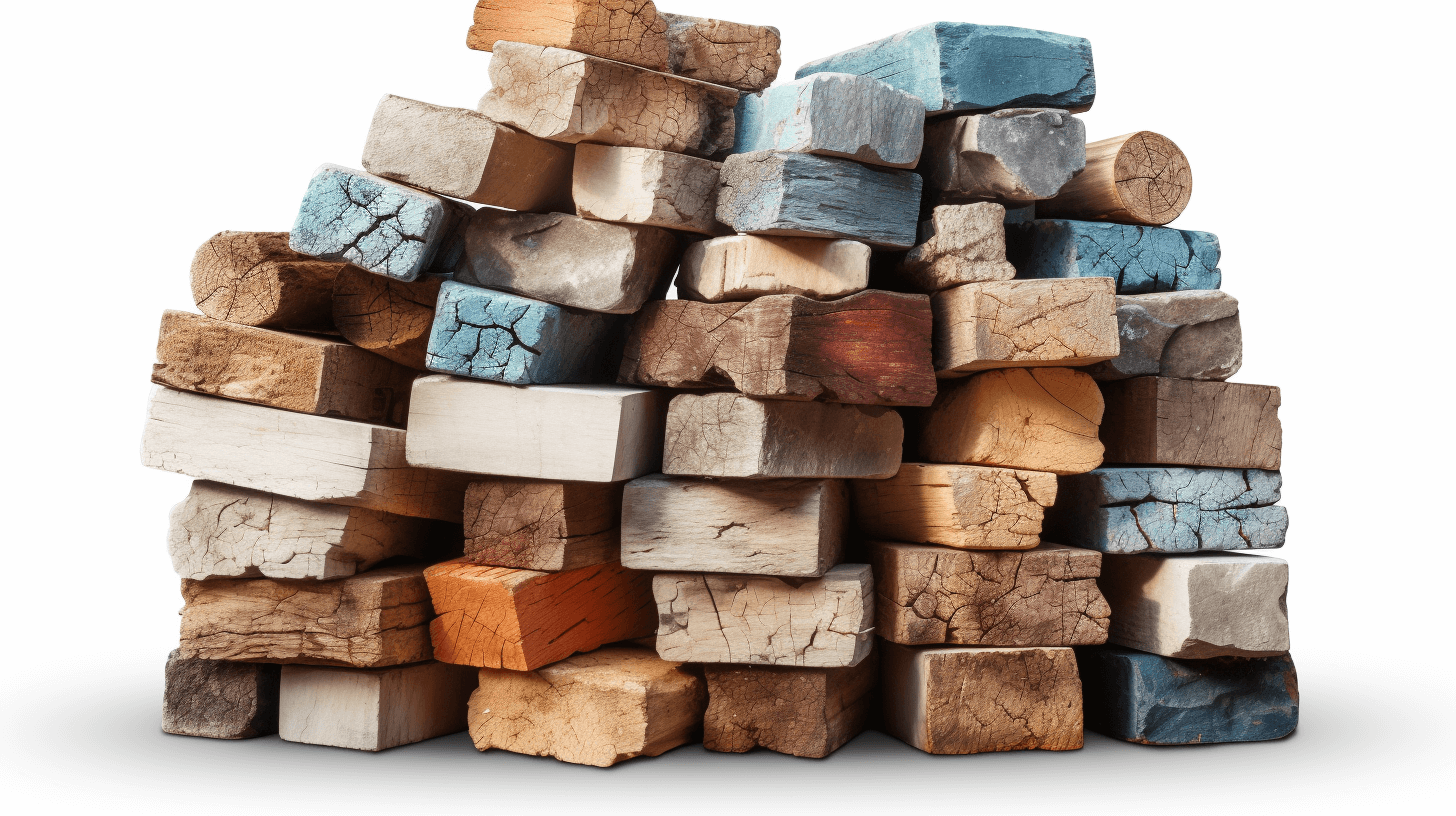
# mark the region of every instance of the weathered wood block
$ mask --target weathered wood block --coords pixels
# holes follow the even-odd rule
[[[430,330],[434,320],[440,286],[448,277],[436,274],[425,275],[413,282],[406,282],[371,273],[346,264],[333,285],[333,322],[345,339],[360,348],[416,370],[426,370],[426,353]]]
[[[1090,109],[1096,92],[1090,42],[1086,39],[1023,28],[950,22],[934,22],[803,65],[796,73],[796,79],[819,72],[839,72],[871,76],[921,97],[928,113],[1028,107],[1062,108],[1077,113]]]
[[[678,663],[663,661],[648,649],[614,646],[575,656],[533,672],[481,668],[478,688],[469,701],[469,731],[476,748],[484,752],[493,748],[530,755],[551,756],[564,762],[605,767],[638,756],[655,756],[698,739],[707,695],[701,678]]]
[[[589,142],[678,152],[707,158],[731,149],[734,138],[734,110],[740,93],[734,89],[657,72],[572,51],[504,41],[495,46],[489,69],[492,88],[479,100],[478,111],[496,121],[516,127],[538,137],[566,143]]]
[[[942,390],[922,418],[918,446],[920,454],[929,462],[987,465],[1048,472],[1065,475],[1090,471],[1102,463],[1104,448],[1097,435],[1104,416],[1102,395],[1089,375],[1067,368],[1014,368],[982,372]]]
[[[742,97],[735,112],[735,154],[771,150],[839,157],[892,168],[913,169],[920,157],[925,128],[925,113],[918,97],[870,77],[841,73],[822,73]]]
[[[1039,205],[1042,217],[1117,222],[1161,227],[1177,218],[1186,207],[1191,197],[1192,185],[1191,169],[1185,155],[1172,141],[1156,133],[1142,131],[1086,144],[1086,169],[1064,185],[1059,194]]]
[[[865,289],[868,284],[871,250],[867,245],[855,241],[811,238],[793,238],[735,235],[691,243],[684,254],[675,283],[680,298],[708,302],[745,301],[767,295],[796,294],[820,300],[833,300]]]
[[[715,218],[720,163],[687,155],[643,148],[582,144],[577,147],[571,185],[576,212],[579,216],[602,221],[638,224],[715,235],[724,231]]]
[[[926,296],[869,290],[827,303],[796,295],[772,295],[745,302],[711,304],[685,300],[653,301],[631,320],[618,382],[679,388],[731,387],[752,397],[886,405],[930,405],[936,393],[935,372],[931,365],[931,307]]]
[[[651,576],[611,563],[555,573],[474,565],[464,558],[429,567],[424,573],[437,617],[429,626],[436,659],[447,663],[528,671],[607,644],[649,635],[654,627]]]
[[[1075,656],[1071,648],[1023,647],[912,647],[882,642],[880,692],[885,730],[910,745],[931,754],[965,754],[1019,750],[1076,750],[1083,746],[1082,696]]]
[[[934,360],[937,377],[955,377],[992,368],[1045,366],[1082,366],[1109,360],[1118,356],[1119,338],[1113,281],[1103,278],[1048,280],[1017,280],[967,284],[940,291],[930,299],[934,317]]]
[[[756,400],[736,394],[715,393],[703,395],[681,394],[672,399],[667,413],[662,472],[671,475],[756,478],[886,478],[898,471],[904,430],[898,413],[885,407],[777,400]]]
[[[620,552],[620,528],[623,484],[550,481],[503,478],[472,482],[465,494],[464,555],[473,564],[552,572],[572,570],[618,560]]]
[[[820,577],[839,561],[845,537],[849,507],[848,488],[839,480],[707,480],[653,474],[628,482],[622,498],[621,564],[634,569],[661,571],[696,571],[803,577]]]
[[[709,751],[746,752],[757,747],[801,757],[821,758],[828,756],[863,731],[868,720],[878,673],[878,662],[873,654],[852,668],[807,668],[783,666],[708,665],[704,668],[709,700],[704,719],[704,747]]]
[[[275,665],[181,658],[175,649],[169,656],[166,664],[162,730],[171,734],[219,739],[245,739],[277,733],[279,724],[279,666]]]
[[[416,466],[494,475],[541,479],[599,482],[624,481],[660,469],[667,397],[662,391],[618,386],[547,386],[513,387],[442,376],[427,376],[415,381],[405,458]]]
[[[491,52],[496,42],[505,41],[566,49],[661,71],[669,65],[668,20],[658,13],[652,0],[479,0],[474,11],[474,21],[467,35],[467,47]]]
[[[1242,362],[1242,335],[1237,300],[1226,293],[1215,290],[1189,291],[1117,296],[1117,318],[1119,326],[1120,353],[1116,358],[1090,368],[1087,373],[1102,381],[1141,376],[1163,376],[1177,379],[1226,380],[1240,369]]]
[[[1116,647],[1077,650],[1087,728],[1112,737],[1138,743],[1157,745],[1205,744],[1279,739],[1293,732],[1298,722],[1299,695],[1295,667],[1288,655],[1265,658],[1215,658],[1203,660],[1176,660]]]
[[[1103,384],[1101,393],[1106,401],[1106,419],[1101,430],[1107,461],[1120,464],[1155,464],[1278,470],[1281,462],[1282,427],[1278,417],[1281,395],[1278,387],[1249,384],[1180,380],[1163,377],[1140,377]]]
[[[1086,162],[1085,124],[1062,109],[1014,108],[987,113],[934,120],[925,127],[925,147],[918,170],[924,175],[926,187],[943,202],[988,200],[1022,202],[1050,199],[1083,168]]]
[[[402,426],[408,412],[408,398],[415,371],[343,342],[226,322],[170,309],[162,316],[152,382],[173,388],[302,413]]]
[[[466,730],[467,703],[476,686],[476,671],[469,667],[430,662],[382,669],[364,669],[291,665],[282,667],[281,700],[278,732],[282,740],[368,751],[379,751]]]
[[[409,466],[405,459],[405,432],[401,429],[325,417],[306,415],[159,387],[152,394],[142,447],[143,465],[212,481],[306,500],[360,507],[406,516],[428,518],[459,523],[466,479],[455,474]]]
[[[914,245],[922,182],[920,176],[910,171],[881,168],[849,160],[778,151],[731,154],[722,165],[716,219],[737,231],[751,234],[848,238],[881,247],[906,249]],[[837,202],[834,207],[823,207],[825,201]]]
[[[780,52],[781,36],[776,27],[743,24],[667,13],[662,13],[668,25],[669,69],[672,73],[749,92],[761,91],[773,83],[781,64]]]
[[[1059,490],[1055,474],[1000,468],[954,465],[906,464],[889,480],[853,480],[855,527],[865,536],[917,543],[930,543],[962,549],[1023,550],[1038,546],[1044,509],[1052,506]]]
[[[331,291],[337,275],[349,266],[342,263],[319,261],[289,249],[289,233],[224,231],[215,235],[199,247],[191,264],[190,279],[193,299],[201,313],[218,320],[283,330],[327,332],[335,329],[330,314]]]
[[[1221,284],[1220,249],[1217,237],[1211,233],[1107,223],[1040,219],[1006,226],[1007,256],[1021,278],[1110,277],[1116,281],[1118,294],[1126,295],[1168,291],[1217,289]],[[1038,216],[1045,211],[1039,204]]]
[[[1106,557],[1098,583],[1113,611],[1109,643],[1174,658],[1265,657],[1289,652],[1289,636],[1286,604],[1288,563],[1280,559],[1241,553],[1202,553],[1173,555],[1149,553]]]
[[[605,223],[562,213],[534,214],[481,209],[472,216],[465,229],[466,250],[454,270],[455,281],[512,293],[565,306],[615,314],[626,314],[638,311],[649,298],[665,296],[667,281],[680,255],[677,239],[669,232],[654,227]]]
[[[621,319],[615,316],[567,307],[448,280],[442,284],[427,349],[426,366],[432,371],[517,385],[599,382],[609,378],[609,356]]]
[[[919,244],[903,257],[895,271],[897,276],[914,290],[932,293],[963,284],[1013,279],[1017,270],[1006,260],[1006,210],[1002,205],[988,202],[937,206],[928,220],[920,222],[918,229]]]
[[[430,633],[431,604],[420,566],[399,566],[379,569],[334,581],[295,581],[264,578],[182,581],[183,607],[179,658],[337,665],[367,668],[407,664],[431,659]]]
[[[1282,548],[1288,526],[1287,509],[1277,505],[1283,480],[1277,471],[1203,468],[1113,467],[1061,478],[1059,499],[1048,515],[1047,534],[1057,541],[1109,553],[1174,552]]]
[[[1096,585],[1102,559],[1100,553],[1048,543],[1024,552],[973,552],[891,542],[869,543],[876,593],[876,635],[888,641],[908,645],[944,643],[979,646],[1065,646],[1102,644],[1107,640],[1110,609]]]
[[[651,579],[658,612],[657,651],[664,659],[690,662],[832,667],[854,666],[871,653],[874,610],[873,581],[869,565],[843,563],[827,571],[823,577],[808,580],[749,575],[659,573]]]

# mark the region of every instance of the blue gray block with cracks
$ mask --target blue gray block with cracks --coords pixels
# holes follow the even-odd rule
[[[449,228],[459,217],[459,205],[433,195],[347,168],[326,164],[318,169],[309,184],[290,235],[290,249],[322,260],[345,261],[375,273],[404,281],[414,281],[430,267],[441,246],[453,231]]]
[[[1050,219],[1039,219],[1029,222],[1006,225],[1007,259],[1017,268],[1017,278],[1113,277],[1119,294],[1126,295],[1170,291],[1219,289],[1222,277],[1218,265],[1221,254],[1218,238],[1212,233],[1157,227]]]

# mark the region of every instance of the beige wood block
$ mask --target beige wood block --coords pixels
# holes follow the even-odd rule
[[[666,19],[658,13],[652,0],[479,0],[476,5],[473,24],[468,32],[467,47],[491,52],[496,42],[503,41],[557,47],[657,70],[667,70],[669,62]]]
[[[704,667],[709,703],[704,719],[704,747],[710,751],[745,752],[757,747],[796,756],[819,758],[826,757],[863,731],[868,720],[878,673],[878,663],[873,653],[854,667],[812,668],[781,666],[711,665]]]
[[[343,338],[356,346],[415,370],[426,371],[426,352],[441,285],[449,277],[442,275],[423,275],[414,282],[405,282],[348,265],[338,274],[333,291],[333,320]]]
[[[719,163],[682,154],[644,148],[583,144],[577,146],[571,185],[577,215],[595,220],[646,225],[714,235],[727,231],[715,218]]]
[[[669,70],[673,73],[750,92],[760,91],[772,84],[781,65],[780,49],[781,39],[779,30],[775,27],[744,24],[666,13],[661,16],[666,20],[669,45]]]
[[[1282,398],[1278,387],[1251,384],[1184,380],[1161,377],[1141,377],[1102,384],[1102,393],[1107,405],[1102,432],[1107,461],[1120,464],[1154,464],[1278,470],[1281,464],[1282,425],[1277,414]]]
[[[854,493],[855,527],[866,536],[907,542],[936,544],[962,549],[989,550],[1026,550],[1039,544],[1045,508],[1051,507],[1057,495],[1057,478],[1050,473],[989,467],[905,463],[894,477],[882,480],[855,480],[850,483]]]
[[[1170,139],[1149,131],[1141,131],[1087,144],[1085,168],[1064,185],[1055,197],[1036,203],[1039,218],[1111,222],[1152,226],[1165,225],[1178,217],[1190,202],[1192,189],[1191,167],[1186,156]]]
[[[919,223],[918,244],[905,255],[896,269],[896,275],[914,291],[932,293],[963,284],[1012,280],[1017,270],[1006,259],[1005,208],[1001,204],[981,202],[969,204],[936,206],[930,218]]]
[[[934,317],[934,359],[938,377],[955,377],[986,369],[1031,366],[1084,366],[1118,357],[1119,337],[1115,298],[1115,282],[1109,277],[1002,281],[961,285],[935,293],[931,300]]]
[[[764,295],[797,294],[819,300],[832,300],[859,292],[868,286],[871,251],[868,245],[856,241],[835,239],[732,235],[689,244],[683,257],[675,283],[680,298],[707,302],[748,301]]]
[[[198,249],[191,264],[190,281],[194,301],[201,313],[218,320],[282,330],[328,332],[335,328],[331,318],[331,293],[337,275],[350,265],[343,263],[319,261],[290,249],[288,232],[247,232],[225,231],[214,235]]]
[[[381,669],[365,669],[288,665],[282,668],[278,736],[287,741],[376,752],[466,730],[468,701],[477,684],[476,669],[434,662]]]
[[[551,572],[577,569],[617,560],[620,552],[620,529],[623,483],[556,482],[508,478],[495,478],[471,483],[465,495],[465,557],[474,564]]]

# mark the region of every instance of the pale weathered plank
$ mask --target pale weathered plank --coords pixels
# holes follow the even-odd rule
[[[863,243],[840,239],[799,238],[735,235],[691,243],[684,253],[675,283],[680,298],[708,302],[745,301],[766,295],[796,294],[820,300],[833,300],[865,289],[868,284],[871,249]]]
[[[474,668],[431,662],[412,665],[378,669],[364,669],[291,665],[282,667],[282,676],[278,734],[285,741],[369,751],[379,751],[466,730],[468,701],[478,682]]]
[[[967,284],[939,291],[930,299],[934,316],[934,362],[938,377],[954,377],[992,368],[1039,366],[1084,366],[1115,358],[1120,350],[1113,281],[1102,277],[1054,280],[1018,280]]]
[[[796,756],[819,758],[828,756],[863,731],[868,720],[878,673],[878,663],[873,653],[854,667],[832,668],[714,665],[704,667],[709,703],[704,718],[704,747],[710,751],[745,752],[757,747]]]
[[[936,544],[962,549],[1023,550],[1037,546],[1042,528],[1044,509],[1052,506],[1058,491],[1058,478],[1052,473],[989,467],[905,463],[893,478],[878,480],[852,480],[856,530],[867,536],[906,542]]]
[[[720,163],[705,159],[647,148],[584,144],[577,146],[571,184],[576,213],[580,216],[602,221],[636,224],[714,235],[727,231],[715,218]]]
[[[1101,434],[1106,450],[1106,461],[1121,464],[1153,464],[1278,470],[1281,462],[1282,428],[1278,415],[1282,395],[1278,387],[1250,384],[1181,380],[1164,377],[1142,377],[1103,384],[1106,412]]]
[[[620,524],[623,484],[495,478],[472,482],[465,494],[465,557],[474,564],[551,572],[576,569],[617,560],[620,552]]]

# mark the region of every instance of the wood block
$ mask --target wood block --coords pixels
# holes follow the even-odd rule
[[[916,748],[931,754],[962,754],[1035,749],[1056,751],[1081,749],[1083,742],[1082,696],[1074,651],[1065,647],[912,647],[882,642],[880,684],[884,726],[889,733]]]
[[[839,561],[846,533],[849,500],[847,486],[840,480],[708,480],[651,474],[628,482],[622,498],[621,564],[634,569],[662,571],[697,571],[804,577],[820,577]]]
[[[651,576],[610,563],[555,573],[474,565],[464,558],[431,566],[424,572],[435,611],[439,616],[429,626],[436,659],[449,663],[528,671],[610,643],[644,636],[654,631]]]
[[[742,235],[733,235],[692,243],[685,252],[675,283],[680,298],[708,302],[745,301],[766,295],[796,294],[820,300],[833,300],[865,289],[868,284],[871,250],[867,245],[855,241],[811,238],[782,238]]]
[[[1162,377],[1141,377],[1104,384],[1101,391],[1106,401],[1106,419],[1101,430],[1108,462],[1124,464],[1157,464],[1278,470],[1281,462],[1282,427],[1277,414],[1281,401],[1280,389],[1274,386],[1181,380]]]
[[[661,71],[668,69],[669,51],[667,36],[668,20],[658,13],[652,0],[478,0],[466,45],[474,50],[491,51],[497,41],[507,41],[566,49]]]
[[[1188,205],[1192,188],[1191,168],[1185,155],[1170,139],[1150,131],[1141,131],[1086,144],[1086,169],[1064,186],[1056,196],[1042,203],[1038,209],[1044,217],[1162,226],[1177,218]]]
[[[477,749],[484,751],[494,748],[523,754],[553,757],[564,762],[605,767],[638,756],[655,756],[698,739],[707,694],[702,679],[679,663],[663,661],[646,648],[610,647],[572,657],[533,672],[480,669],[478,689],[469,701],[469,731]]]
[[[552,482],[504,478],[473,482],[465,493],[465,557],[474,564],[553,572],[576,569],[617,560],[620,552],[620,528],[623,483]]]
[[[656,227],[603,223],[561,213],[533,214],[480,209],[471,217],[465,229],[466,250],[453,271],[456,281],[529,297],[565,306],[615,314],[628,314],[639,310],[649,298],[665,296],[667,282],[680,255],[677,239],[670,233]]]
[[[849,160],[778,151],[731,154],[721,168],[716,219],[736,231],[749,234],[847,238],[884,248],[908,248],[914,245],[922,181],[914,172],[876,167]],[[824,206],[825,202],[836,202],[834,207]]]
[[[1100,553],[1048,543],[1024,552],[973,552],[890,542],[869,543],[876,593],[876,635],[886,640],[907,645],[943,643],[979,646],[1065,646],[1103,644],[1107,639],[1110,609],[1096,585],[1102,559]]]
[[[407,664],[431,659],[430,633],[431,604],[421,566],[399,566],[379,569],[334,581],[294,581],[263,578],[182,581],[183,607],[179,658],[353,666],[367,668]]]
[[[931,308],[926,296],[869,290],[827,303],[795,295],[772,295],[746,302],[712,304],[686,300],[653,301],[632,319],[618,378],[618,382],[679,388],[731,387],[752,397],[886,405],[930,405],[937,389],[930,356]],[[1108,322],[1114,324],[1108,292]]]
[[[1063,475],[1087,472],[1101,465],[1104,447],[1097,437],[1103,418],[1103,400],[1095,382],[1087,375],[1069,368],[1014,368],[982,372],[941,391],[932,407],[924,411],[919,436],[919,452],[927,461],[994,466],[1050,472]]]
[[[753,478],[887,478],[898,471],[904,430],[898,413],[885,407],[777,400],[756,400],[736,394],[715,393],[703,395],[682,394],[673,398],[667,414],[662,473],[676,475]]]
[[[1289,565],[1280,559],[1241,553],[1202,553],[1173,555],[1150,553],[1133,556],[1110,556],[1103,559],[1103,571],[1098,583],[1112,609],[1113,618],[1108,642],[1167,657],[1200,659],[1223,656],[1265,657],[1283,654],[1290,650],[1286,600]]]
[[[280,667],[276,665],[182,658],[175,649],[166,662],[162,731],[171,734],[219,739],[245,739],[277,733],[279,721],[279,683]]]
[[[398,557],[425,558],[437,551],[432,525],[427,520],[397,516],[369,509],[314,503],[207,481],[195,481],[186,499],[172,507],[167,545],[174,569],[180,577],[195,580],[242,577],[331,580],[360,573],[387,559]]]
[[[839,72],[871,76],[921,97],[927,113],[986,110],[1022,107],[1049,107],[1081,112],[1091,108],[1096,90],[1090,43],[1086,39],[1030,29],[951,22],[934,22],[809,63],[797,70],[796,79],[820,72]]]
[[[162,316],[152,382],[173,388],[302,413],[402,426],[408,412],[408,398],[415,371],[343,342],[230,323],[184,312],[168,310]]]
[[[704,720],[704,747],[710,751],[745,752],[757,747],[801,757],[821,758],[828,756],[863,731],[870,714],[878,672],[878,663],[873,654],[855,666],[840,668],[807,668],[784,666],[753,666],[711,665],[704,667],[709,701]]]
[[[1087,372],[1102,382],[1139,376],[1161,376],[1179,379],[1226,381],[1241,368],[1242,361],[1242,337],[1237,300],[1226,293],[1216,290],[1189,291],[1117,296],[1117,318],[1119,326],[1120,352],[1118,357],[1090,368]]]
[[[1002,205],[988,202],[970,204],[936,206],[930,219],[920,222],[918,229],[919,244],[904,256],[895,271],[896,276],[914,290],[931,293],[967,283],[1011,280],[1017,271],[1006,259],[1006,210]]]
[[[720,163],[682,154],[642,148],[584,144],[577,147],[572,180],[572,192],[578,216],[602,221],[638,224],[716,235],[724,231],[715,218]]]
[[[660,469],[667,395],[660,391],[619,386],[545,386],[513,387],[442,376],[428,376],[415,381],[405,458],[415,466],[514,477],[595,482],[624,481]]]
[[[669,46],[669,69],[672,73],[749,92],[761,91],[773,83],[781,64],[780,52],[781,36],[776,27],[744,24],[666,13],[661,16],[666,20]]]
[[[925,177],[926,187],[943,202],[989,200],[1012,202],[1036,201],[1051,198],[1084,167],[1086,160],[1085,124],[1062,109],[1014,108],[983,114],[976,114],[936,120],[926,126],[925,147],[919,170]]]
[[[1283,480],[1277,471],[1204,468],[1109,467],[1079,475],[1062,477],[1057,504],[1048,514],[1047,534],[1058,541],[1107,553],[1176,552],[1278,548],[1284,544],[1288,523],[1287,509],[1277,505]]]
[[[522,129],[538,137],[566,143],[589,142],[669,151],[707,158],[730,149],[733,143],[734,115],[739,93],[734,89],[649,70],[568,50],[504,41],[495,47],[489,69],[492,88],[480,100],[478,111],[496,121]]]
[[[378,751],[467,730],[467,703],[476,686],[476,671],[468,667],[429,662],[382,669],[363,669],[291,665],[282,667],[279,736],[286,741],[370,751]]]
[[[659,573],[651,579],[658,612],[657,651],[664,659],[694,662],[829,667],[854,666],[871,653],[874,609],[871,567],[861,564],[840,564],[816,579],[786,579],[766,576],[682,573]]]
[[[938,544],[959,549],[1024,550],[1038,546],[1044,510],[1052,506],[1058,491],[1057,477],[1049,473],[1001,468],[906,463],[893,478],[881,480],[853,480],[851,484],[854,494],[855,527],[866,536],[916,543]]]
[[[1046,366],[1085,366],[1117,357],[1119,341],[1113,281],[1104,278],[1052,280],[1018,280],[968,284],[940,291],[931,298],[935,329],[934,338],[935,368],[938,377],[955,377],[990,368]]]
[[[330,314],[330,299],[336,276],[343,270],[349,268],[347,264],[319,261],[289,249],[289,233],[224,231],[215,235],[199,247],[192,262],[190,280],[194,301],[201,313],[218,320],[282,330],[329,332],[335,330]]]
[[[1116,738],[1149,745],[1209,744],[1279,739],[1293,732],[1298,722],[1299,696],[1295,667],[1288,655],[1265,658],[1215,658],[1204,660],[1177,660],[1116,647],[1078,650],[1078,664],[1083,684],[1086,728]]]
[[[460,523],[465,479],[454,474],[407,466],[404,430],[326,417],[306,415],[159,387],[152,394],[142,448],[143,465],[212,481],[306,500],[366,508],[394,514]]]
[[[609,378],[609,356],[621,319],[616,316],[567,307],[448,280],[442,284],[426,355],[426,367],[432,371],[517,385],[600,382]]]
[[[425,275],[413,282],[406,282],[371,273],[347,264],[335,281],[333,293],[333,320],[339,331],[350,343],[390,360],[420,371],[426,370],[426,351],[441,284],[450,278],[436,274]]]
[[[925,113],[918,97],[873,78],[842,73],[818,74],[742,97],[735,112],[735,153],[775,150],[844,158],[892,168],[913,169],[920,157],[925,128]]]
[[[1221,284],[1219,239],[1211,233],[1161,228],[1039,218],[1035,220],[1006,226],[1007,256],[1021,278],[1111,277],[1117,282],[1117,294],[1127,295],[1169,291],[1218,289]],[[1045,209],[1038,205],[1038,216]]]

